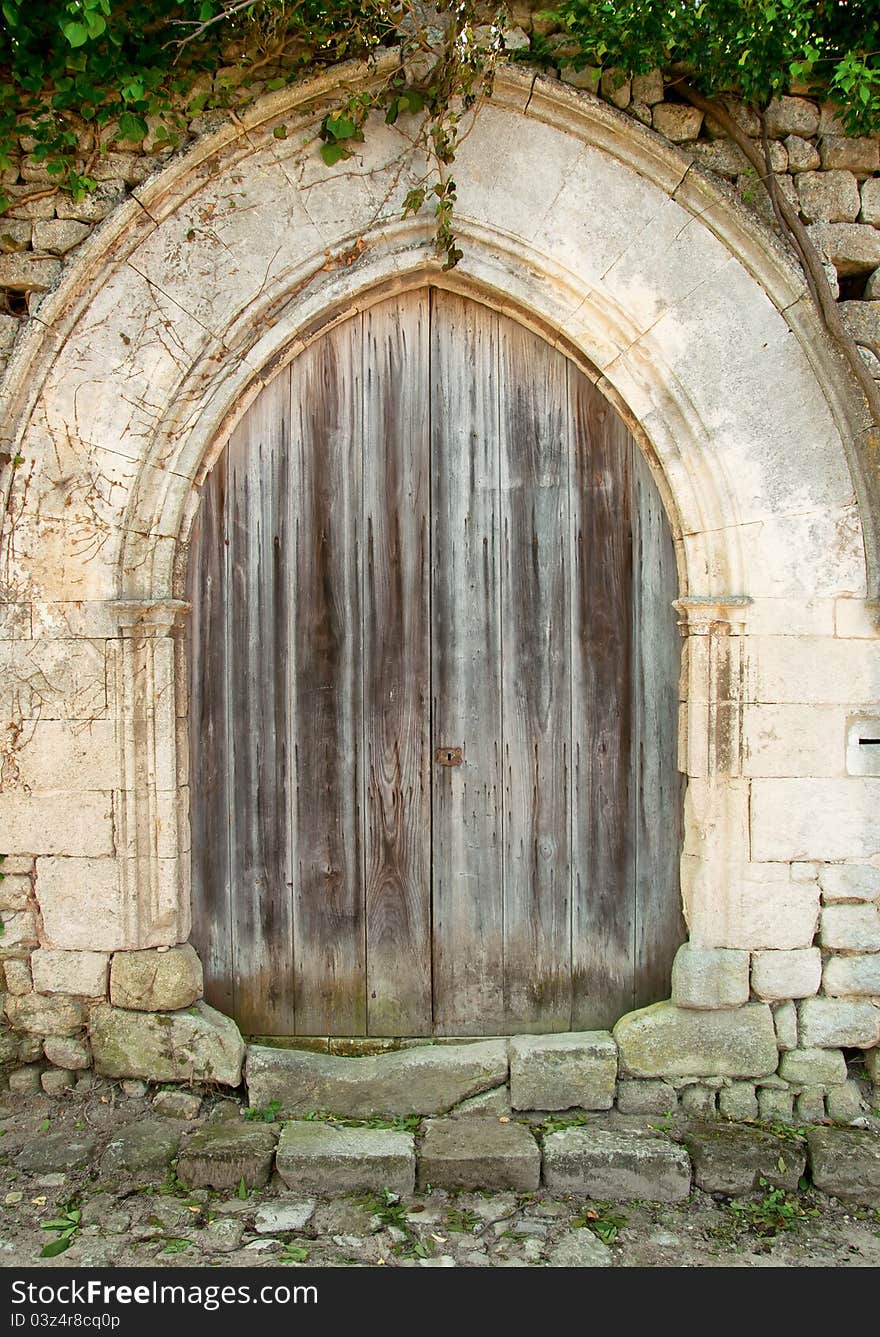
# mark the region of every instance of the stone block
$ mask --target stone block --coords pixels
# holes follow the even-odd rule
[[[880,146],[875,138],[827,135],[820,140],[819,148],[822,167],[827,170],[841,169],[853,172],[861,176],[867,176],[877,172],[880,167]]]
[[[89,1067],[91,1060],[90,1048],[86,1040],[76,1036],[65,1036],[53,1035],[47,1037],[43,1044],[43,1051],[47,1060],[54,1065],[68,1070],[79,1071]]]
[[[755,1084],[744,1082],[734,1082],[729,1086],[721,1089],[718,1093],[718,1110],[723,1117],[734,1120],[756,1120],[759,1115],[759,1109]]]
[[[30,966],[27,960],[7,959],[1,967],[5,984],[6,991],[16,995],[26,994],[32,990],[33,986]]]
[[[577,70],[571,65],[562,66],[560,77],[563,82],[573,87],[593,93],[598,93],[601,76],[601,70],[595,67],[587,66]]]
[[[671,1085],[661,1080],[645,1080],[633,1079],[621,1081],[618,1086],[617,1109],[624,1114],[666,1114],[676,1109],[678,1102],[677,1093]]]
[[[42,1089],[46,1094],[54,1096],[62,1095],[66,1091],[73,1087],[75,1080],[74,1072],[58,1068],[51,1068],[41,1073],[40,1081]]]
[[[714,1116],[716,1112],[717,1093],[715,1089],[700,1083],[694,1083],[687,1086],[681,1091],[680,1100],[682,1109],[689,1117],[706,1118]]]
[[[771,1123],[784,1123],[789,1124],[793,1122],[793,1094],[788,1090],[764,1087],[758,1089],[758,1101],[759,1115],[762,1120]]]
[[[811,946],[814,937],[819,913],[819,889],[816,883],[797,883],[766,875],[765,869],[751,865],[745,870],[753,876],[745,877],[738,868],[730,869],[727,890],[723,897],[716,895],[715,903],[707,896],[698,907],[699,913],[692,918],[692,933],[704,945],[722,946],[742,950],[791,950]]]
[[[477,1122],[452,1119],[426,1121],[417,1164],[418,1184],[453,1190],[532,1191],[540,1187],[541,1153],[533,1135],[522,1123],[481,1120]]]
[[[880,807],[880,779],[848,777],[844,779],[757,779],[752,782],[751,833],[753,857],[760,860],[787,861],[815,859],[819,860],[863,857],[874,853],[877,838],[873,816]],[[785,945],[806,946],[810,943],[798,942]],[[754,947],[775,945],[755,942]]]
[[[304,1230],[313,1216],[317,1203],[314,1198],[290,1201],[280,1200],[260,1204],[255,1212],[254,1229],[258,1235],[272,1235],[292,1232],[297,1233]]]
[[[125,1011],[104,1003],[93,1008],[90,1021],[90,1032],[96,1072],[109,1077],[139,1077],[154,1081],[211,1081],[234,1087],[240,1084],[244,1054],[244,1044],[235,1022],[201,1002],[186,1010],[170,1013],[144,1013]]]
[[[819,876],[823,900],[827,903],[842,901],[868,902],[880,899],[880,868],[869,865],[843,864],[821,866]]]
[[[180,1090],[165,1090],[157,1093],[152,1101],[152,1107],[156,1113],[168,1118],[179,1119],[191,1121],[199,1117],[202,1103],[200,1096],[194,1093]]]
[[[50,1132],[34,1137],[16,1157],[16,1164],[19,1169],[34,1173],[64,1172],[86,1168],[92,1163],[97,1145],[97,1138],[91,1131],[68,1128],[58,1132]]]
[[[672,1000],[678,1007],[699,1010],[714,1010],[739,1007],[749,1000],[749,957],[747,952],[722,948],[701,947],[692,943],[686,943],[678,949],[673,963],[671,988]]]
[[[818,1087],[825,1087],[839,1084],[846,1081],[847,1071],[844,1055],[840,1050],[814,1048],[793,1050],[782,1055],[779,1068],[780,1076],[796,1088],[807,1086]]]
[[[861,341],[880,344],[880,302],[875,301],[844,301],[838,305],[845,325],[854,338]]]
[[[817,993],[821,979],[822,969],[821,953],[818,948],[805,948],[786,951],[762,951],[752,954],[751,980],[753,993],[760,999],[771,1002],[808,997]]]
[[[23,910],[3,913],[3,931],[2,944],[4,949],[15,947],[35,947],[38,941],[35,914],[29,910]]]
[[[680,1135],[693,1163],[695,1184],[708,1192],[718,1192],[733,1196],[746,1194],[759,1187],[762,1179],[774,1186],[796,1191],[806,1164],[806,1148],[800,1140],[783,1139],[761,1130],[715,1123],[693,1125]]]
[[[827,1117],[839,1123],[848,1123],[861,1116],[863,1104],[859,1087],[855,1081],[848,1081],[841,1085],[829,1088],[826,1092],[825,1099]]]
[[[768,105],[765,112],[765,123],[768,135],[772,138],[782,138],[788,135],[797,135],[808,139],[817,133],[819,122],[819,109],[815,103],[801,97],[791,96],[774,97]]]
[[[278,1131],[265,1123],[234,1123],[227,1121],[197,1129],[185,1137],[180,1148],[176,1174],[188,1187],[230,1190],[238,1188],[242,1180],[248,1188],[263,1188],[268,1182],[274,1160]]]
[[[805,1087],[795,1096],[795,1103],[796,1117],[799,1124],[812,1124],[824,1122],[826,1116],[824,1087]]]
[[[37,219],[51,219],[55,212],[54,200],[50,197],[32,198],[42,193],[30,185],[4,185],[4,192],[10,200],[10,206],[3,218],[32,220]]]
[[[7,254],[0,254],[0,287],[21,293],[44,292],[53,287],[61,274],[61,263],[57,260],[36,256],[32,251]]]
[[[577,1107],[596,1110],[609,1109],[613,1105],[617,1072],[617,1048],[609,1032],[596,1031],[520,1036],[511,1039],[509,1047],[511,1104],[514,1109],[537,1110],[559,1110]]]
[[[811,1176],[817,1188],[843,1201],[871,1207],[880,1206],[880,1135],[872,1132],[845,1128],[812,1128],[806,1135]]]
[[[880,228],[880,178],[872,177],[864,181],[861,188],[861,206],[860,221]]]
[[[44,993],[63,993],[93,998],[103,998],[107,991],[109,960],[109,953],[70,950],[39,949],[32,954],[31,963],[35,988]]]
[[[662,102],[664,97],[664,85],[662,72],[657,69],[642,75],[634,75],[631,82],[633,99],[649,106]]]
[[[803,1001],[799,1006],[799,1026],[801,1043],[806,1048],[831,1048],[870,1047],[880,1042],[880,1008],[869,1001],[818,997]]]
[[[833,997],[840,996],[859,996],[880,998],[880,952],[863,955],[856,955],[844,957],[832,956],[826,961],[823,974],[823,988],[825,993]]]
[[[543,1152],[545,1187],[557,1192],[578,1194],[600,1200],[677,1202],[688,1198],[691,1182],[691,1166],[686,1150],[664,1139],[640,1134],[569,1128],[550,1134],[545,1138]]]
[[[820,939],[823,947],[831,951],[880,952],[880,903],[862,904],[836,904],[823,907],[820,919]]]
[[[861,207],[861,201],[857,179],[853,173],[842,171],[820,171],[798,173],[796,184],[801,215],[808,223],[823,222],[827,223],[844,222],[855,222]]]
[[[612,1266],[614,1259],[613,1251],[593,1234],[590,1230],[580,1228],[565,1234],[552,1245],[547,1252],[545,1265],[549,1267],[564,1267],[568,1268],[603,1267]]]
[[[792,134],[786,137],[784,142],[787,152],[790,172],[797,173],[808,171],[814,171],[820,167],[820,156],[816,147],[805,138]]]
[[[836,223],[828,224],[819,223],[808,226],[809,235],[819,251],[833,266],[840,277],[869,273],[880,266],[880,233],[868,224],[850,223]],[[859,700],[859,693],[854,697]]]
[[[72,950],[108,952],[128,946],[118,861],[113,858],[42,857],[37,859],[36,890],[49,946]]]
[[[115,1131],[108,1143],[101,1161],[101,1172],[106,1175],[124,1175],[131,1178],[137,1183],[163,1183],[172,1160],[177,1154],[181,1133],[166,1121],[145,1119],[124,1126]]]
[[[871,1081],[875,1084],[880,1085],[880,1049],[875,1049],[868,1050],[865,1057],[866,1070]]]
[[[692,150],[696,162],[707,169],[732,181],[748,171],[749,163],[744,153],[731,139],[718,139],[712,141],[695,143]]]
[[[113,1006],[140,1011],[173,1011],[188,1007],[201,998],[204,991],[202,964],[192,944],[184,944],[165,950],[160,948],[135,951],[122,951],[114,954],[110,971],[110,999]]]
[[[35,222],[33,226],[33,246],[35,251],[43,251],[63,255],[82,242],[91,232],[90,226],[85,223],[69,220],[55,219]]]
[[[404,1195],[412,1194],[415,1177],[415,1157],[414,1140],[411,1134],[382,1129],[347,1128],[320,1121],[290,1121],[283,1126],[275,1163],[278,1173],[287,1186],[302,1191],[328,1195],[389,1191]],[[468,1127],[483,1126],[479,1124],[469,1122]]]
[[[97,188],[79,201],[62,194],[58,199],[56,212],[59,219],[72,219],[83,222],[94,223],[102,220],[125,198],[126,190],[125,182],[119,178],[100,181]]]
[[[20,996],[6,996],[6,1014],[12,1028],[36,1035],[51,1036],[73,1035],[81,1030],[85,1022],[85,1013],[79,999],[63,995],[44,995],[37,992]]]
[[[7,910],[24,910],[32,907],[32,901],[33,889],[31,877],[25,874],[12,874],[4,872],[0,885],[0,911]],[[2,867],[6,867],[5,860]]]
[[[507,1086],[500,1086],[491,1090],[466,1099],[454,1107],[451,1113],[455,1115],[482,1115],[494,1117],[506,1115],[511,1112],[510,1094]]]
[[[43,1069],[40,1065],[33,1064],[13,1069],[8,1074],[8,1083],[10,1092],[14,1094],[27,1095],[38,1092],[41,1088],[41,1077]]]
[[[622,1075],[646,1077],[756,1077],[775,1072],[778,1056],[772,1013],[766,1004],[752,1003],[733,1010],[700,1013],[675,1007],[671,1002],[662,1002],[627,1015],[618,1022],[613,1033],[618,1046]]]
[[[620,69],[609,68],[604,70],[600,78],[600,90],[602,97],[609,101],[618,108],[624,109],[630,105],[631,99],[631,82]]]
[[[652,118],[653,128],[666,139],[675,144],[696,140],[699,135],[703,119],[703,113],[690,105],[674,103],[658,103],[653,109]]]
[[[462,1100],[505,1083],[508,1076],[507,1041],[490,1040],[469,1044],[431,1045],[361,1058],[346,1058],[333,1055],[249,1045],[246,1072],[249,1104],[260,1109],[277,1100],[282,1117],[293,1118],[317,1111],[326,1111],[349,1118],[443,1114]]]

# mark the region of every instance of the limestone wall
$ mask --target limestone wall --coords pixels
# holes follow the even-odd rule
[[[216,1023],[189,1009],[202,988],[197,962],[177,949],[189,937],[187,713],[180,632],[187,535],[202,480],[247,402],[318,329],[399,285],[446,282],[517,315],[584,362],[642,442],[669,510],[680,567],[683,656],[680,763],[688,778],[681,887],[692,940],[676,962],[672,1003],[633,1023],[651,1053],[633,1064],[621,1039],[623,1101],[670,1097],[638,1083],[701,1088],[687,1100],[766,1114],[811,1087],[798,1116],[818,1115],[828,1086],[847,1088],[829,1112],[857,1114],[858,1093],[846,1085],[843,1051],[876,1052],[880,1034],[880,773],[868,746],[880,699],[875,573],[864,557],[871,522],[853,448],[860,411],[810,307],[802,277],[768,227],[747,210],[762,200],[733,147],[652,77],[592,94],[570,87],[591,78],[563,68],[561,80],[507,72],[464,145],[456,167],[463,263],[444,277],[432,252],[430,219],[400,220],[402,197],[415,176],[400,129],[378,126],[343,175],[322,167],[314,149],[322,112],[341,98],[337,80],[264,98],[242,121],[194,122],[188,152],[163,165],[162,155],[108,153],[99,192],[77,206],[45,184],[22,146],[0,276],[12,308],[0,320],[15,349],[4,384],[3,448],[12,456],[2,538],[0,849],[6,853],[0,890],[6,1021],[0,1052],[26,1083],[88,1064],[87,1032],[177,1009],[190,1044]],[[839,136],[832,110],[792,97],[772,109],[771,126],[779,173],[824,247],[849,320],[871,322],[880,306],[876,141]],[[718,1036],[747,1049],[756,1026],[780,1062],[731,1072],[719,1056]],[[119,982],[137,975],[139,997]],[[687,1072],[668,1055],[687,1051]]]

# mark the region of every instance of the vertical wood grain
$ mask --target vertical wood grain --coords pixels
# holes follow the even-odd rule
[[[501,641],[503,772],[503,841],[505,1029],[512,1032],[568,1029],[571,1015],[571,956],[569,764],[571,732],[569,602],[569,426],[566,360],[540,338],[512,322],[505,322],[500,347],[500,390]]]
[[[289,669],[295,784],[292,808],[294,940],[297,1027],[301,1034],[363,1034],[366,1024],[363,859],[361,580],[362,450],[361,322],[357,318],[334,328],[292,363],[290,384],[291,444],[293,652]]]
[[[460,766],[433,766],[433,916],[434,1024],[439,1034],[498,1033],[504,1026],[501,747],[501,638],[499,589],[500,539],[498,521],[499,456],[498,369],[499,320],[487,309],[450,294],[435,292],[432,298],[431,363],[432,516],[432,655],[433,747],[462,746],[465,762]]]
[[[572,607],[571,611],[573,766],[572,831],[573,891],[572,924],[573,1029],[605,1028],[633,1007],[634,892],[631,782],[632,539],[629,484],[630,434],[603,397],[573,366],[569,371],[574,429],[572,448]]]
[[[227,739],[227,712],[228,708],[225,507],[228,456],[223,453],[206,481],[190,540],[187,593],[192,605],[188,630],[190,777],[191,808],[192,938],[203,964],[207,1002],[229,1015],[235,1012],[232,954],[232,891],[229,863],[229,828],[230,798]]]
[[[679,890],[679,863],[681,846],[683,782],[677,764],[680,641],[673,601],[679,594],[673,539],[659,492],[638,446],[633,440],[631,478],[634,523],[633,682],[634,757],[635,909],[634,983],[637,1008],[669,996],[672,959],[687,935]]]
[[[276,379],[259,398],[228,444],[229,484],[226,497],[228,586],[227,590],[230,630],[227,669],[231,707],[229,719],[230,820],[233,886],[232,921],[236,1016],[244,1032],[287,1033],[295,1028],[292,968],[292,925],[289,820],[290,801],[288,692],[289,490],[287,471],[289,413],[286,375]]]
[[[432,1028],[430,862],[430,503],[428,394],[429,372],[429,297],[424,290],[368,310],[363,317],[364,453],[364,593],[363,616],[367,1008],[369,1033],[376,1035],[429,1035]]]

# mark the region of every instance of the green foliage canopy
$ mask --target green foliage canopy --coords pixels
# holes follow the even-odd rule
[[[0,0],[0,166],[9,166],[23,136],[34,161],[43,164],[51,179],[80,196],[94,184],[88,174],[101,130],[105,141],[174,145],[191,117],[210,107],[232,104],[234,90],[254,79],[272,90],[319,67],[402,43],[412,51],[423,45],[425,13],[413,0]],[[553,17],[567,35],[574,65],[595,64],[637,74],[658,67],[683,75],[708,96],[730,92],[758,105],[795,83],[841,102],[850,130],[865,132],[880,127],[880,3],[876,0],[562,0]],[[481,22],[479,0],[440,0],[456,57],[439,61],[418,100],[435,124],[425,140],[446,164],[455,151],[449,109],[455,99],[474,100],[475,66],[466,57],[468,25]],[[345,138],[358,139],[375,100],[346,106],[325,122],[324,151],[328,165],[346,156]],[[399,80],[387,88],[382,105],[391,112],[416,109]],[[548,62],[557,59],[546,37],[537,37],[522,58]],[[203,77],[232,66],[228,89]]]
[[[557,10],[559,19],[578,47],[575,63],[619,67],[627,74],[646,73],[653,68],[674,69],[679,65],[693,84],[708,96],[732,93],[758,106],[795,85],[842,104],[848,129],[855,133],[876,130],[880,124],[880,3],[876,0],[564,0]]]

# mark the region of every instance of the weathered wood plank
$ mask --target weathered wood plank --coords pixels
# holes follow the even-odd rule
[[[192,603],[188,634],[190,776],[191,810],[192,939],[203,963],[207,1001],[222,1011],[232,1015],[235,1009],[231,927],[232,921],[228,818],[230,803],[227,749],[227,657],[225,503],[228,458],[225,450],[205,483],[190,540],[187,594]]]
[[[295,1006],[300,1034],[363,1034],[366,1018],[362,821],[363,817],[360,520],[362,512],[362,450],[361,321],[351,319],[328,333],[291,364],[291,446],[293,651],[288,669],[292,699],[291,723],[295,760],[293,811]]]
[[[569,440],[571,432],[565,358],[540,338],[512,322],[505,322],[500,347],[500,456],[503,797],[504,968],[505,1028],[509,1032],[567,1030],[571,1019],[571,953],[569,763],[571,731],[569,603]]]
[[[257,400],[229,443],[229,485],[227,494],[228,598],[231,635],[227,668],[230,697],[229,736],[233,901],[233,959],[237,1021],[244,1031],[285,1034],[295,1029],[292,977],[292,925],[289,814],[290,808],[287,667],[289,660],[289,515],[288,449],[289,399],[286,375],[276,379]]]
[[[429,376],[429,297],[426,289],[368,310],[363,317],[364,453],[364,591],[363,618],[367,1010],[370,1035],[430,1035],[432,1023],[430,936],[431,915],[430,856],[430,503],[429,423],[426,411]]]
[[[431,367],[432,507],[433,520],[432,655],[433,747],[462,747],[462,766],[433,766],[433,916],[434,1022],[438,1034],[498,1033],[504,1026],[500,640],[498,494],[499,477],[498,318],[487,309],[446,293],[434,292],[432,300]]]
[[[635,1007],[639,1007],[669,996],[672,959],[687,935],[679,892],[679,866],[682,832],[682,780],[677,763],[680,641],[673,601],[679,594],[673,538],[659,492],[638,446],[633,440],[631,474],[634,550],[633,716],[634,728],[635,937],[634,958]]]
[[[632,545],[629,480],[630,433],[596,389],[572,366],[569,370],[575,440],[572,446],[572,665],[573,785],[572,1028],[581,1029],[610,1025],[633,1006],[634,893],[632,869],[633,841],[630,795],[631,763]]]

